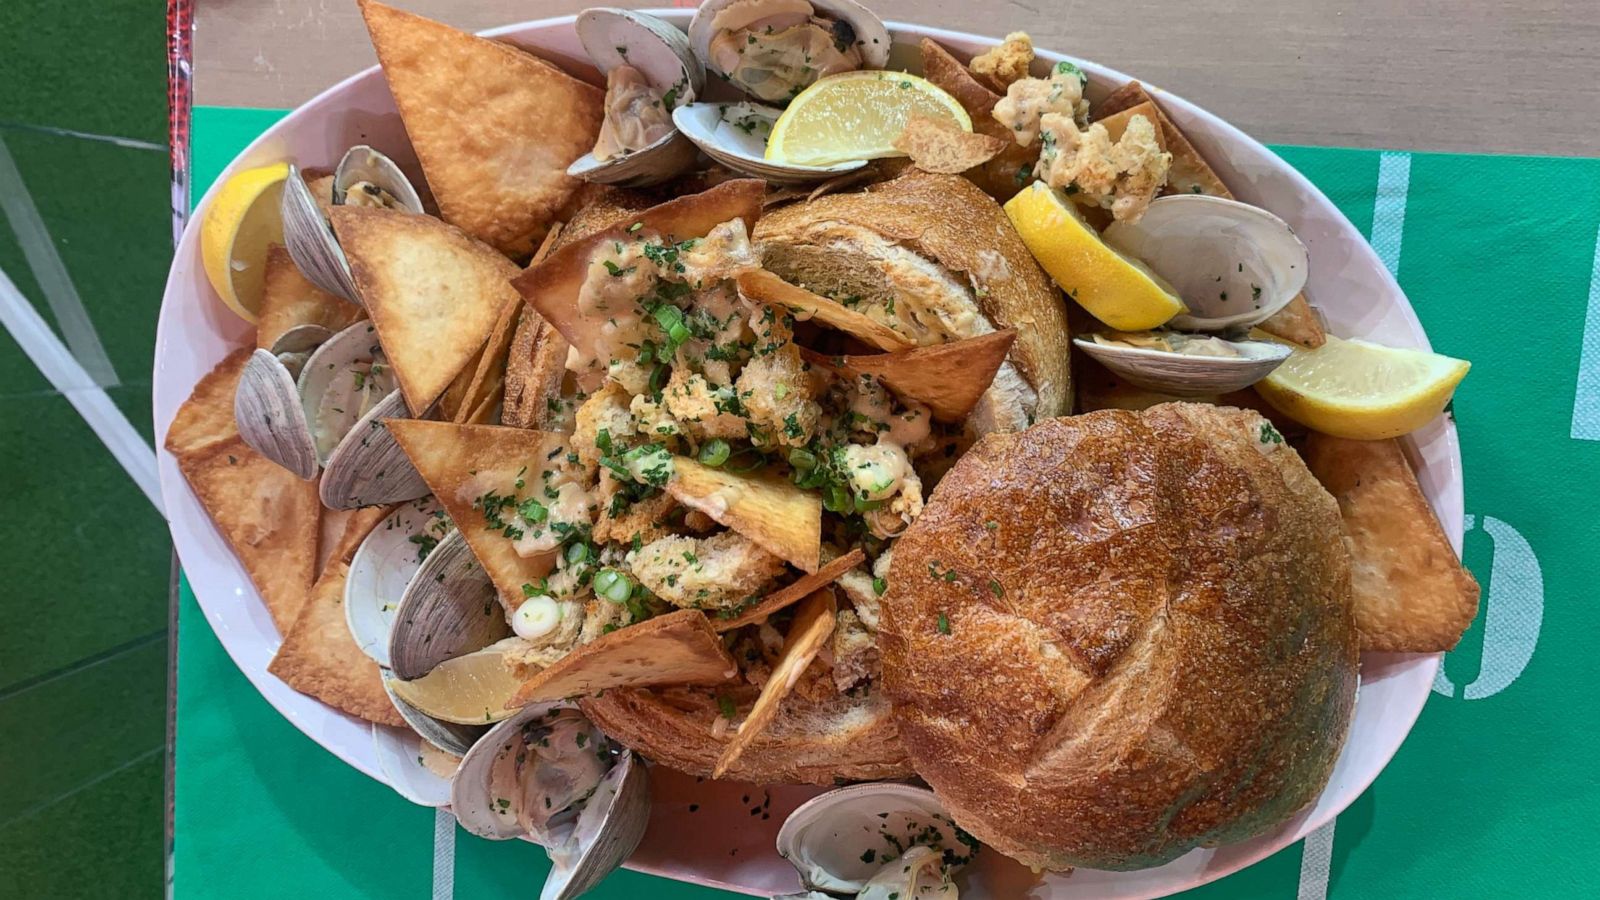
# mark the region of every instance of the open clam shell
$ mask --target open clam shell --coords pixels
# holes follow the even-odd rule
[[[443,661],[486,647],[511,633],[491,581],[470,550],[459,529],[441,540],[419,567],[402,596],[389,635],[388,656],[395,676],[409,680],[423,677]]]
[[[653,16],[616,8],[591,8],[580,13],[573,27],[588,56],[604,74],[624,64],[637,69],[670,110],[694,100],[704,86],[704,68],[690,49],[685,35],[667,22]],[[687,169],[696,159],[696,147],[674,128],[651,144],[633,152],[603,160],[597,159],[592,152],[576,160],[568,169],[568,175],[589,181],[629,187],[640,187],[659,183]]]
[[[391,673],[383,672],[382,677],[385,690],[391,702],[408,726],[423,740],[442,751],[461,758],[488,730],[487,726],[452,723],[431,717],[417,709],[394,693],[391,684],[395,679]]]
[[[369,533],[353,555],[344,595],[346,622],[358,647],[381,666],[388,668],[390,635],[405,590],[426,559],[454,527],[443,507],[430,495],[401,505]]]
[[[359,305],[361,301],[351,276],[349,264],[322,209],[298,166],[291,164],[280,204],[285,244],[296,266],[307,279],[320,288]],[[355,184],[366,183],[381,189],[396,200],[400,207],[417,214],[425,212],[421,200],[415,188],[392,160],[380,152],[364,144],[347,150],[336,169],[330,201],[336,206],[350,202],[349,191]]]
[[[763,78],[759,82],[718,64],[719,54],[713,50],[713,43],[722,31],[739,29],[766,20],[787,24],[800,22],[814,16],[832,21],[831,42],[842,50],[852,46],[859,51],[862,69],[881,69],[887,64],[892,42],[886,26],[878,16],[854,0],[704,0],[688,27],[689,45],[709,70],[723,77],[741,91],[766,102],[784,102],[815,80],[815,72],[801,84]]]
[[[1132,346],[1121,343],[1102,343],[1090,337],[1075,338],[1072,343],[1116,375],[1130,383],[1149,390],[1180,396],[1210,396],[1244,389],[1263,379],[1286,360],[1293,350],[1288,346],[1268,341],[1220,341],[1238,355],[1232,357],[1187,354],[1174,351]]]
[[[451,807],[463,827],[474,834],[499,841],[531,835],[544,843],[554,865],[540,895],[543,900],[570,900],[593,887],[625,861],[643,836],[649,817],[650,801],[646,770],[630,751],[578,743],[582,751],[568,760],[586,763],[584,775],[592,778],[594,760],[610,764],[588,796],[551,815],[541,834],[529,835],[517,816],[517,798],[506,797],[503,780],[513,762],[558,768],[548,772],[530,771],[520,777],[536,779],[531,792],[522,782],[518,786],[522,797],[537,796],[540,781],[559,787],[569,786],[581,773],[569,773],[544,754],[527,754],[525,730],[559,712],[570,717],[575,711],[569,703],[557,702],[530,705],[493,727],[463,759],[452,786]],[[548,738],[554,744],[562,738],[558,735]]]
[[[434,771],[424,761],[423,738],[410,730],[373,724],[372,729],[373,745],[379,769],[390,786],[404,798],[419,805],[437,808],[448,804],[450,800],[451,780]]]
[[[823,180],[862,168],[867,164],[863,159],[826,166],[804,166],[771,162],[764,158],[767,139],[780,111],[773,107],[747,103],[694,103],[674,110],[673,119],[680,132],[714,160],[736,171],[765,179],[776,184],[796,184]]]
[[[1260,323],[1284,307],[1304,288],[1308,273],[1308,251],[1285,221],[1262,209],[1233,200],[1198,194],[1182,194],[1156,199],[1136,222],[1114,222],[1102,235],[1111,246],[1144,262],[1176,290],[1190,311],[1173,318],[1167,325],[1181,331],[1215,331],[1244,328]]]
[[[885,863],[916,845],[927,845],[946,852],[955,867],[964,864],[974,853],[931,790],[899,783],[870,783],[850,786],[821,794],[796,809],[785,821],[777,836],[777,851],[799,871],[803,884],[809,889],[848,894],[859,892],[882,870]]]

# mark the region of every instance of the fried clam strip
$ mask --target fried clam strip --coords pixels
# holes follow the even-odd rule
[[[666,486],[667,492],[683,506],[703,513],[722,525],[746,537],[762,548],[806,573],[816,573],[820,567],[822,512],[822,498],[815,492],[804,490],[785,478],[762,474],[738,474],[704,465],[685,456],[673,459],[673,474]]]
[[[1171,120],[1138,81],[1132,81],[1113,92],[1094,106],[1096,121],[1106,124],[1109,130],[1115,117],[1136,107],[1147,107],[1155,114],[1162,145],[1172,158],[1164,194],[1197,193],[1233,199],[1233,195],[1208,163]],[[1320,347],[1325,341],[1325,333],[1320,320],[1302,293],[1258,327],[1278,337],[1309,347]]]
[[[524,683],[507,705],[511,709],[532,703],[593,695],[609,689],[687,684],[715,685],[736,677],[739,669],[703,611],[688,609],[665,614],[607,633],[571,651]]]
[[[807,596],[798,607],[785,639],[781,653],[751,710],[717,761],[712,778],[719,778],[736,763],[745,750],[776,718],[780,705],[831,636],[836,622],[836,601],[832,588],[824,587]]]
[[[977,337],[897,352],[871,355],[830,356],[803,350],[803,355],[809,363],[837,374],[873,376],[903,400],[925,404],[936,419],[946,422],[963,422],[991,385],[1016,336],[1015,329],[1006,329]]]
[[[609,228],[555,250],[540,264],[532,266],[511,282],[533,308],[571,344],[586,353],[598,345],[606,320],[584,314],[579,307],[579,298],[593,251],[608,241],[626,239],[635,231],[650,230],[677,240],[702,237],[718,225],[739,218],[749,230],[761,214],[765,183],[756,179],[739,179],[721,183],[703,192],[662,203],[628,218],[629,225]]]
[[[767,595],[732,618],[714,621],[713,626],[718,633],[725,633],[747,625],[760,623],[775,614],[836,581],[847,572],[865,562],[865,553],[858,547],[824,564],[813,574],[804,574],[795,581]]]
[[[507,534],[517,513],[506,504],[518,495],[519,483],[536,485],[539,464],[566,451],[564,435],[508,427],[446,423],[417,420],[388,420],[387,424],[404,451],[456,525],[494,585],[505,608],[513,611],[523,598],[523,586],[546,576],[554,563],[554,552],[523,557]]]
[[[783,306],[796,313],[799,319],[813,319],[886,351],[900,351],[915,347],[914,342],[885,325],[836,301],[785,281],[771,272],[762,270],[741,274],[737,280],[740,293],[749,299],[763,304]]]

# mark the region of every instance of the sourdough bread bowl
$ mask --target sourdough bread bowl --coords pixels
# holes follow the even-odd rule
[[[1159,865],[1193,848],[1247,839],[1281,823],[1319,796],[1344,740],[1354,706],[1359,655],[1350,599],[1350,564],[1335,503],[1266,420],[1250,411],[1174,402],[1139,413],[1111,410],[1043,422],[1021,433],[987,435],[943,478],[923,514],[895,546],[880,635],[886,689],[911,762],[962,827],[1001,852],[1037,869],[1131,869]]]

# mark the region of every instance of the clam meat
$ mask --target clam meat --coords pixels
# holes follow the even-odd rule
[[[848,0],[711,0],[701,6],[689,28],[690,41],[707,66],[726,77],[733,85],[753,97],[768,102],[787,102],[821,77],[864,68],[881,68],[887,61],[890,40],[885,26],[873,13]]]

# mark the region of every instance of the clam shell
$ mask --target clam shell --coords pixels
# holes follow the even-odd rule
[[[491,580],[473,555],[459,529],[441,540],[416,572],[404,592],[390,632],[388,654],[395,676],[409,680],[424,676],[442,661],[480,649],[511,634]]]
[[[394,679],[392,673],[382,672],[384,688],[392,704],[405,722],[419,737],[435,747],[458,757],[464,756],[488,730],[487,726],[450,723],[429,716],[412,706],[394,693],[390,684]]]
[[[1087,338],[1074,338],[1073,344],[1118,376],[1135,385],[1154,391],[1181,396],[1211,396],[1243,389],[1263,379],[1289,357],[1293,349],[1285,345],[1267,341],[1227,341],[1242,356],[1237,358],[1188,355],[1164,350],[1102,344]]]
[[[540,895],[542,900],[570,900],[595,886],[625,861],[643,836],[649,817],[650,802],[645,768],[630,751],[622,750],[580,813],[552,823],[550,853],[554,865]],[[518,738],[518,732],[528,720],[571,705],[563,701],[529,705],[495,726],[464,757],[452,785],[451,807],[462,827],[476,835],[498,841],[525,836],[515,819],[496,813],[490,782],[496,758]]]
[[[881,69],[887,64],[892,44],[887,27],[877,15],[853,0],[809,0],[813,9],[850,24],[856,35],[857,42],[861,49],[864,69]],[[721,72],[711,65],[709,48],[715,33],[711,25],[720,12],[731,5],[749,0],[706,0],[699,7],[688,28],[688,40],[693,51],[711,71],[726,77],[727,73]]]
[[[670,24],[653,16],[617,8],[591,8],[580,13],[574,24],[575,33],[589,56],[603,74],[624,64],[635,67],[652,87],[663,93],[675,89],[674,108],[693,101],[704,87],[704,67],[691,51],[686,36]],[[588,181],[627,187],[640,187],[657,184],[689,168],[697,157],[696,147],[675,130],[646,147],[629,154],[602,161],[588,153],[571,164],[566,174]]]
[[[449,804],[451,781],[441,777],[423,764],[420,758],[422,738],[413,731],[374,724],[372,728],[373,745],[379,769],[390,786],[405,799],[422,806],[437,808]]]
[[[1308,273],[1308,250],[1284,221],[1264,210],[1233,200],[1197,194],[1184,194],[1156,199],[1137,222],[1115,222],[1102,235],[1109,245],[1144,262],[1178,292],[1190,312],[1174,317],[1167,325],[1179,331],[1219,331],[1257,325],[1288,304],[1304,288]]]
[[[904,839],[933,823],[946,839],[939,846],[959,851],[962,847],[949,816],[931,790],[898,783],[867,783],[838,789],[819,795],[796,809],[785,821],[776,839],[777,852],[796,867],[806,888],[850,895],[860,891],[882,869],[882,862],[866,862],[863,851],[896,852],[893,844],[879,836],[887,832],[906,845],[911,842]]]
[[[804,166],[774,163],[764,159],[765,137],[758,134],[746,134],[733,126],[718,127],[723,121],[723,112],[735,105],[723,103],[695,103],[675,109],[673,119],[680,132],[714,160],[736,171],[762,178],[776,184],[796,184],[825,180],[866,166],[865,160],[856,160],[829,166]],[[775,120],[780,111],[774,108],[753,103],[742,104],[759,115],[768,115]]]
[[[401,390],[395,389],[360,419],[329,456],[319,487],[319,494],[324,506],[338,510],[395,503],[417,498],[429,494],[429,488],[385,425],[384,419],[410,417]]]
[[[297,267],[306,278],[320,288],[358,305],[361,301],[351,276],[349,264],[330,226],[298,167],[291,163],[280,205],[285,244]],[[335,171],[332,203],[343,204],[345,189],[358,181],[369,181],[389,192],[410,212],[421,214],[424,208],[416,189],[393,161],[380,152],[366,145],[356,145],[345,153]]]
[[[344,605],[347,625],[358,647],[382,667],[389,667],[389,637],[405,590],[436,544],[443,536],[439,526],[452,527],[441,506],[431,495],[402,505],[369,533],[353,555],[344,593]]]
[[[350,274],[348,262],[319,206],[298,167],[291,163],[280,204],[285,244],[296,266],[307,279],[321,289],[351,302],[359,304],[358,294]]]
[[[368,182],[388,192],[408,211],[415,214],[422,214],[424,209],[421,199],[408,178],[389,157],[367,145],[356,145],[347,151],[336,168],[333,184],[332,202],[336,205],[346,204],[346,193],[349,187],[360,182]]]
[[[234,415],[241,438],[259,453],[303,479],[314,479],[319,469],[319,462],[309,426],[305,418],[295,380],[288,368],[271,351],[256,349],[246,363],[234,399]]]

